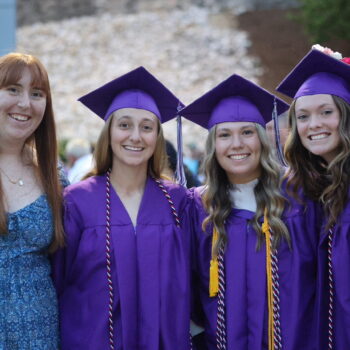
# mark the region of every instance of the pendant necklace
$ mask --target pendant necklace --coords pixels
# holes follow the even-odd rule
[[[15,185],[17,185],[21,187],[24,186],[24,182],[22,178],[23,177],[20,177],[16,180],[11,179],[4,171],[4,170],[0,168],[1,173],[3,173],[5,175],[9,182]]]

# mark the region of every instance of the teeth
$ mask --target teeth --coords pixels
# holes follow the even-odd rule
[[[312,135],[311,134],[310,139],[313,140],[317,140],[325,138],[328,136],[327,134],[323,133],[324,134]]]
[[[246,154],[242,155],[231,155],[230,158],[236,160],[240,160],[248,157],[248,155]]]
[[[28,116],[13,114],[9,115],[12,116],[10,117],[18,121],[28,121],[30,118]]]
[[[144,148],[140,147],[126,146],[125,146],[123,147],[127,150],[136,151],[140,151]]]

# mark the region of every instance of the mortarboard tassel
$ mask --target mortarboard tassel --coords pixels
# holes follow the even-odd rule
[[[218,260],[216,255],[214,258],[213,249],[216,245],[218,240],[218,232],[216,228],[214,227],[213,231],[212,246],[212,258],[210,262],[210,269],[209,292],[209,296],[211,297],[215,297],[218,293],[219,287],[218,266]]]
[[[279,161],[282,166],[287,167],[287,164],[285,159],[283,153],[280,141],[280,139],[279,124],[277,110],[277,102],[275,97],[274,99],[274,106],[272,114],[272,118],[274,122],[274,126],[275,138],[277,154]]]
[[[182,130],[182,122],[180,113],[177,117],[177,150],[178,154],[177,157],[176,178],[176,182],[180,184],[186,188],[187,182],[184,170],[183,159],[183,151]],[[179,113],[182,108],[182,107],[180,103],[179,104],[177,108],[177,109]]]

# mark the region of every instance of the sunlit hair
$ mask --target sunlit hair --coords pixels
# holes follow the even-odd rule
[[[295,100],[291,105],[289,115],[289,123],[291,131],[286,143],[285,150],[285,156],[290,168],[286,175],[288,179],[287,184],[289,190],[296,198],[300,189],[302,189],[308,197],[314,200],[320,200],[323,204],[328,218],[327,229],[334,225],[337,219],[344,209],[347,201],[350,177],[350,105],[340,98],[336,96],[332,96],[334,102],[340,113],[339,134],[340,140],[339,151],[335,158],[328,164],[322,157],[315,155],[308,151],[302,144],[297,130],[295,108]]]
[[[108,119],[105,124],[100,134],[95,148],[94,155],[95,165],[93,169],[84,177],[87,178],[92,176],[105,174],[108,170],[112,168],[113,158],[113,152],[111,146],[111,139],[110,132],[112,121],[116,114],[112,114]],[[165,148],[165,141],[161,124],[157,117],[157,124],[158,132],[155,150],[153,154],[148,163],[148,175],[149,175],[155,178],[159,178],[163,177],[162,173],[167,163],[167,158]]]
[[[40,89],[46,94],[46,107],[42,121],[31,137],[26,141],[25,145],[26,149],[30,150],[38,176],[53,212],[54,238],[50,247],[50,252],[64,245],[64,232],[61,218],[62,212],[62,189],[60,184],[57,166],[58,165],[56,132],[50,87],[48,76],[46,70],[40,61],[35,56],[17,53],[11,53],[4,56],[0,57],[0,89],[16,83],[20,80],[22,74],[25,69],[29,69],[32,77],[32,86]],[[7,234],[7,218],[3,196],[3,192],[0,184],[0,230],[1,234]]]
[[[258,242],[257,247],[260,247],[263,239],[263,235],[259,219],[264,215],[265,207],[267,210],[270,227],[274,235],[273,247],[277,248],[283,238],[290,244],[290,238],[287,228],[281,219],[281,216],[286,204],[286,199],[280,194],[281,174],[281,168],[276,161],[264,128],[258,124],[254,123],[261,143],[261,156],[260,160],[261,170],[261,174],[258,182],[254,190],[257,203],[257,210],[252,220],[252,224],[258,235]],[[204,220],[202,226],[204,231],[209,223],[213,224],[219,232],[219,238],[217,244],[213,249],[216,256],[222,244],[225,248],[227,241],[227,235],[225,227],[225,222],[232,210],[232,204],[229,192],[233,185],[229,181],[227,174],[219,164],[215,155],[216,125],[209,132],[206,144],[206,155],[204,161],[204,168],[206,177],[205,188],[206,190],[202,198],[203,204],[209,215]]]

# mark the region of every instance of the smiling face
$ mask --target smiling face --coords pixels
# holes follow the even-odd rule
[[[249,182],[259,177],[261,172],[260,160],[261,152],[261,143],[255,126],[253,123],[241,122],[225,122],[217,125],[215,139],[215,152],[217,161],[227,174],[230,182],[236,184]]]
[[[135,168],[142,171],[147,171],[148,162],[154,153],[157,141],[158,131],[158,119],[154,114],[146,110],[131,108],[124,108],[115,112],[112,120],[110,132],[111,146],[113,153],[113,166],[119,167],[124,166]]]
[[[296,101],[295,106],[296,126],[301,141],[304,147],[313,154],[320,156],[328,162],[331,162],[338,153],[340,142],[339,129],[340,117],[340,113],[331,95],[322,94],[318,95],[312,95],[299,97]]]
[[[46,104],[46,94],[41,88],[32,84],[33,80],[32,74],[28,68],[24,68],[18,81],[9,84],[0,88],[0,122],[2,126],[0,130],[0,139],[1,143],[6,142],[19,142],[24,143],[34,132],[38,127],[42,120],[45,112]]]

